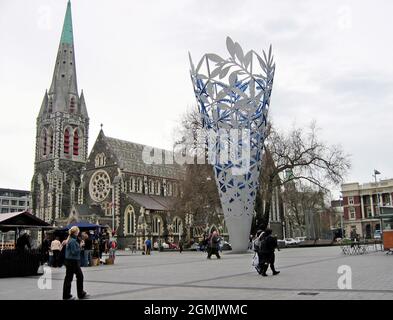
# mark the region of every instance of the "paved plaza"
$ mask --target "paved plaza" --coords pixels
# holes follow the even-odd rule
[[[150,256],[120,251],[115,265],[104,265],[96,267],[83,268],[85,279],[85,288],[91,295],[91,299],[168,299],[172,300],[187,299],[246,299],[368,299],[393,299],[393,256],[380,252],[372,252],[364,255],[350,256],[343,255],[339,247],[327,247],[323,248],[286,248],[276,253],[277,267],[282,273],[273,277],[269,269],[267,277],[260,277],[251,266],[252,253],[244,254],[233,254],[225,251],[221,260],[207,260],[205,254],[200,252],[155,252]],[[62,299],[62,287],[65,271],[64,267],[60,269],[52,269],[52,289],[46,290],[39,289],[37,284],[39,277],[17,278],[0,278],[0,299]],[[342,290],[338,288],[338,280],[340,276],[337,271],[340,265],[349,265],[352,271],[352,290]],[[76,296],[76,283],[74,278],[72,291]]]

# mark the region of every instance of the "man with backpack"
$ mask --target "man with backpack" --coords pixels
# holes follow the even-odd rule
[[[266,272],[270,264],[270,266],[273,275],[278,275],[281,271],[276,271],[274,265],[275,261],[275,257],[274,250],[278,247],[276,238],[272,236],[272,229],[267,228],[260,238],[260,243],[257,245],[259,261],[259,269],[260,269],[259,273],[263,276],[267,276]]]

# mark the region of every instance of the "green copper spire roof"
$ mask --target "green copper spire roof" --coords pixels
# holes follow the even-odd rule
[[[72,22],[71,7],[71,3],[72,2],[68,1],[66,13],[64,21],[64,23],[61,38],[61,43],[73,44],[73,35]]]

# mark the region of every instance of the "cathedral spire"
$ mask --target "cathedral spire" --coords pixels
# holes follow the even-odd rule
[[[74,46],[71,7],[71,2],[68,0],[61,36],[56,62],[55,68],[50,89],[48,94],[53,97],[53,112],[59,111],[62,112],[67,112],[71,97],[75,96],[75,99],[78,100],[78,94],[75,61]]]

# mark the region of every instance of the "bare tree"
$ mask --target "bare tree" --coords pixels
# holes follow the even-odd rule
[[[312,123],[306,132],[301,128],[294,128],[286,134],[278,131],[272,126],[270,127],[269,134],[265,142],[265,154],[262,172],[260,178],[261,187],[259,196],[263,196],[265,203],[264,211],[257,210],[258,228],[265,229],[269,223],[272,194],[275,188],[293,181],[299,180],[306,181],[322,190],[328,190],[328,186],[340,184],[350,167],[349,156],[345,154],[341,147],[336,145],[328,145],[318,139],[315,123]]]
[[[327,190],[330,185],[336,185],[340,183],[350,167],[349,159],[340,146],[328,145],[318,139],[316,126],[313,122],[306,131],[301,128],[294,128],[286,134],[279,131],[270,124],[267,129],[260,178],[260,188],[257,196],[255,209],[256,213],[256,220],[254,226],[261,229],[265,229],[269,222],[273,190],[292,181],[306,181],[315,186],[320,190]],[[198,137],[204,130],[199,113],[195,108],[183,115],[180,128],[177,129],[177,137],[175,145],[185,144],[187,135],[192,137],[192,142],[186,145],[187,151],[195,151],[204,152],[205,159],[207,159],[206,147],[202,149]],[[188,176],[193,182],[187,182],[187,177],[185,182],[190,184],[187,189],[194,198],[189,200],[198,206],[208,200],[214,205],[219,204],[218,193],[212,177],[209,185],[213,188],[208,190],[195,186],[199,183],[204,184],[203,180],[198,182],[199,178],[208,174],[213,177],[213,169],[210,164],[196,166],[191,170],[192,174]],[[201,201],[202,193],[212,192],[208,197]],[[200,189],[201,195],[195,192]]]
[[[311,185],[304,184],[299,180],[286,183],[284,191],[282,193],[283,200],[285,203],[287,213],[285,217],[286,221],[289,225],[292,235],[294,232],[299,234],[299,236],[306,234],[314,238],[320,236],[319,231],[315,228],[316,226],[310,224],[318,224],[314,217],[315,215],[326,211],[326,207],[324,202],[325,194],[324,190],[316,188]],[[307,226],[309,230],[306,230]]]

